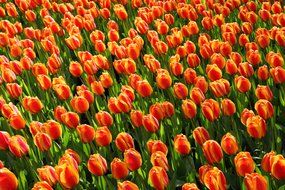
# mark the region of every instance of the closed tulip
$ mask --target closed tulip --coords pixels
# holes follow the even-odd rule
[[[162,190],[167,188],[169,181],[169,180],[168,176],[165,170],[161,167],[157,166],[153,166],[149,172],[148,176],[148,180],[151,186],[155,188],[155,189]]]
[[[203,127],[198,127],[193,130],[193,135],[194,139],[196,142],[197,143],[201,146],[208,140],[210,140],[210,136],[207,130]]]
[[[234,160],[236,171],[239,176],[243,176],[243,177],[247,174],[252,174],[255,168],[255,164],[249,152],[240,152],[235,156]]]
[[[265,154],[262,159],[261,163],[261,167],[264,171],[269,172],[271,172],[271,165],[272,167],[271,163],[272,165],[271,161],[274,155],[275,157],[276,153],[277,152],[272,151],[270,152]]]
[[[271,172],[272,176],[279,180],[284,180],[285,178],[285,160],[283,156],[281,155],[276,155],[275,157],[274,155],[270,161],[271,161]]]
[[[11,172],[11,171],[4,167],[5,168],[0,169],[0,181],[1,181],[0,185],[0,189],[7,190],[16,190],[18,187],[18,182],[17,178],[14,173]]]
[[[158,140],[149,140],[147,143],[147,147],[148,151],[152,154],[157,151],[160,151],[163,152],[166,156],[168,152],[168,148],[167,147],[162,141]]]
[[[160,126],[159,121],[151,114],[146,114],[148,115],[144,115],[143,118],[142,123],[144,127],[146,130],[147,131],[153,133],[157,132],[159,130]]]
[[[112,135],[108,128],[106,126],[104,127],[100,127],[96,129],[95,134],[95,140],[97,145],[100,146],[107,146],[111,143],[112,139]]]
[[[247,131],[251,137],[260,139],[266,135],[267,127],[265,120],[261,117],[257,115],[258,116],[252,116],[247,119],[246,122]]]
[[[191,100],[189,99],[185,99],[187,100],[183,100],[182,103],[182,111],[184,115],[187,119],[192,119],[196,116],[197,112],[197,107],[195,103]]]
[[[89,171],[93,174],[97,176],[101,176],[105,174],[107,172],[108,166],[107,168],[107,163],[104,157],[103,157],[99,154],[94,154],[90,156],[88,161],[87,163],[87,167]]]
[[[250,173],[252,174],[247,174],[244,179],[244,183],[247,190],[268,190],[268,183],[265,177],[260,174],[256,173]]]
[[[272,117],[274,113],[274,108],[272,104],[267,100],[263,99],[258,100],[255,104],[255,110],[257,111],[258,115],[262,117],[262,118],[266,120]]]
[[[76,130],[79,136],[81,141],[84,143],[89,143],[93,141],[95,137],[95,129],[89,125],[85,124],[81,124],[83,125],[78,125],[76,128]]]
[[[123,152],[128,149],[133,148],[134,148],[134,143],[133,139],[131,135],[125,132],[122,132],[118,134],[115,140],[115,143],[118,149]]]
[[[204,155],[209,163],[211,164],[215,163],[219,163],[223,158],[223,154],[221,146],[215,141],[213,140],[207,140],[203,145],[203,151]]]
[[[124,156],[124,162],[126,163],[129,170],[132,171],[138,170],[141,166],[142,165],[142,161],[141,154],[133,148],[131,148],[126,150],[125,149]]]
[[[79,173],[76,168],[75,169],[73,165],[70,165],[66,163],[59,165],[55,167],[56,172],[59,178],[59,181],[63,188],[71,189],[75,187],[79,182]]]
[[[39,181],[41,182],[36,182],[31,190],[43,190],[41,189],[48,190],[53,190],[52,186],[45,181]]]
[[[9,133],[8,133],[4,131],[0,131],[0,150],[4,150],[8,149],[9,141],[10,137]]]
[[[78,115],[79,114],[77,114],[73,112],[67,112],[63,114],[62,113],[61,118],[62,122],[69,128],[72,129],[76,128],[79,124],[80,123],[80,119]]]
[[[223,150],[226,154],[231,155],[236,154],[239,148],[238,147],[238,143],[236,139],[231,133],[229,133],[225,134],[222,138],[221,142],[221,146]]]
[[[155,151],[155,152],[151,154],[151,159],[150,159],[153,167],[154,166],[158,166],[163,168],[167,171],[169,170],[169,166],[167,158],[165,154],[166,153],[164,153],[160,151]]]
[[[34,136],[34,143],[38,148],[41,151],[45,151],[49,150],[52,145],[52,141],[49,135],[45,133],[39,132]]]
[[[191,146],[190,143],[185,135],[181,134],[177,135],[176,135],[174,139],[174,149],[180,154],[185,155],[189,154],[191,150]]]
[[[73,109],[74,110],[78,113],[84,113],[88,111],[89,107],[89,102],[83,97],[79,96],[75,96],[75,97],[71,99],[70,104]]]
[[[219,103],[213,99],[208,99],[204,101],[201,105],[202,112],[205,118],[212,122],[217,119],[218,119],[220,112],[220,110]]]
[[[12,136],[9,140],[9,149],[11,153],[15,156],[19,158],[29,153],[29,145],[27,143],[26,139],[23,137],[19,135],[14,135],[16,136]]]
[[[113,119],[110,113],[109,113],[105,111],[99,111],[99,112],[95,114],[95,117],[97,121],[100,126],[108,126],[108,127],[112,125],[113,123]]]
[[[223,114],[227,116],[231,116],[236,113],[236,107],[233,101],[229,99],[223,99],[221,103],[221,109]]]
[[[123,182],[118,182],[117,188],[119,189],[117,190],[139,190],[138,186],[134,183],[130,181],[125,181]]]
[[[185,183],[184,185],[183,183],[182,190],[199,190],[199,189],[195,183]]]
[[[47,182],[50,186],[55,186],[58,181],[58,176],[55,171],[55,168],[51,166],[49,166],[47,165],[37,169],[37,172],[39,177],[41,181],[43,181]]]
[[[127,177],[129,173],[129,171],[126,163],[122,161],[118,158],[114,158],[112,162],[111,163],[111,171],[113,178],[118,179],[123,179]]]

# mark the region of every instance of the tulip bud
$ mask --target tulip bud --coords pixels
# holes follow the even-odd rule
[[[45,151],[49,150],[52,145],[52,141],[50,137],[46,133],[38,132],[34,137],[34,143],[38,148],[41,151]]]
[[[157,166],[153,166],[149,172],[148,176],[148,180],[151,186],[155,188],[155,189],[164,190],[168,186],[169,180],[168,176],[165,170],[161,167]]]
[[[196,72],[195,70],[191,68],[187,68],[184,72],[184,80],[185,80],[187,84],[193,84],[194,82],[195,77],[196,79]]]
[[[183,183],[182,190],[199,190],[199,189],[195,183],[185,183],[184,185]]]
[[[104,111],[99,111],[99,112],[95,114],[95,117],[97,121],[100,126],[108,126],[108,127],[112,125],[113,123],[113,119],[112,117],[108,112]]]
[[[163,90],[164,90],[170,87],[172,83],[172,79],[170,75],[167,73],[159,73],[156,77],[156,81],[158,88],[162,89]]]
[[[10,189],[8,190],[16,190],[18,187],[18,182],[17,178],[14,173],[13,173],[9,170],[7,168],[3,168],[1,169],[0,170],[0,181],[1,181],[0,185],[0,189],[6,190]]]
[[[132,122],[133,126],[138,127],[139,127],[143,126],[142,119],[143,121],[143,113],[141,111],[137,110],[132,110],[130,113],[131,124]]]
[[[234,103],[234,102],[229,99],[223,99],[221,103],[221,108],[224,115],[228,116],[232,116],[236,111],[236,107]]]
[[[156,103],[152,105],[151,105],[149,109],[150,114],[154,116],[157,120],[161,120],[164,119],[165,116],[163,108],[161,104],[162,103]]]
[[[80,119],[78,115],[79,114],[77,114],[73,112],[67,112],[63,114],[62,113],[61,118],[62,122],[69,128],[71,128],[69,129],[75,128],[79,125],[80,121]]]
[[[54,110],[54,117],[58,122],[62,122],[61,115],[67,112],[67,110],[62,106],[57,106]]]
[[[16,99],[20,97],[18,96],[21,96],[22,92],[22,87],[16,83],[9,83],[5,85],[7,86],[6,87],[7,91],[11,97]]]
[[[283,83],[285,82],[285,69],[283,67],[279,66],[278,67],[272,68],[270,69],[270,73],[274,81],[274,83],[278,84]]]
[[[159,121],[151,114],[148,114],[143,116],[142,123],[147,132],[149,132],[154,133],[158,131],[160,127]]]
[[[284,180],[285,178],[285,160],[283,156],[281,155],[276,155],[275,157],[274,155],[270,161],[271,161],[271,172],[272,176],[279,180]]]
[[[139,190],[138,186],[134,183],[129,181],[125,181],[123,182],[118,182],[118,187],[117,185],[118,190]]]
[[[212,122],[217,119],[218,119],[220,112],[220,110],[219,103],[213,99],[208,99],[204,101],[201,105],[202,112],[204,116],[207,119]]]
[[[9,140],[9,149],[12,154],[19,158],[29,153],[29,145],[27,143],[25,138],[19,135],[14,135],[16,136],[12,136]]]
[[[198,127],[193,130],[193,135],[194,139],[196,142],[197,143],[201,146],[205,143],[203,142],[205,142],[210,139],[210,136],[207,130],[203,127]]]
[[[259,85],[258,85],[255,91],[255,94],[258,99],[265,99],[269,101],[271,101],[273,98],[273,94],[269,86]]]
[[[263,99],[258,100],[255,104],[255,110],[257,111],[258,115],[262,117],[262,118],[266,120],[272,117],[274,113],[274,109],[272,104],[267,100]]]
[[[76,128],[76,130],[79,136],[81,141],[84,143],[89,143],[93,141],[95,137],[95,132],[94,128],[89,125],[85,124],[81,124],[83,125],[78,125]]]
[[[74,110],[79,113],[84,113],[88,111],[89,107],[89,102],[83,97],[79,96],[75,96],[75,97],[71,99],[70,104],[73,109]]]
[[[222,137],[221,144],[221,146],[223,150],[226,154],[231,155],[236,154],[239,148],[238,147],[238,143],[236,139],[232,134],[228,133],[226,134]]]
[[[191,146],[190,143],[185,135],[181,134],[177,135],[176,135],[174,139],[174,149],[180,154],[185,155],[189,154],[191,150]]]
[[[112,135],[108,128],[106,126],[104,127],[100,127],[96,129],[95,134],[95,140],[97,145],[100,146],[107,146],[111,143],[112,139]]]
[[[147,147],[149,152],[152,154],[157,151],[160,151],[163,152],[166,156],[168,152],[168,148],[167,147],[162,141],[158,140],[149,140],[147,143]]]
[[[222,72],[220,68],[215,64],[211,64],[213,65],[207,65],[206,70],[207,75],[208,77],[211,81],[215,81],[222,78]]]
[[[242,112],[240,117],[241,119],[242,124],[245,125],[246,125],[246,123],[247,119],[255,115],[253,111],[252,110],[248,110],[246,107]]]
[[[108,166],[107,168],[107,163],[104,157],[103,157],[99,154],[94,154],[90,156],[88,161],[87,163],[87,167],[89,171],[93,174],[97,176],[101,176],[105,174],[107,172]]]
[[[115,143],[118,149],[123,152],[131,148],[134,148],[134,143],[133,139],[131,135],[125,132],[122,132],[118,134],[115,140]]]
[[[125,149],[124,156],[124,162],[126,163],[129,170],[132,171],[138,170],[141,166],[142,165],[142,161],[141,154],[133,148],[131,148],[126,150]]]
[[[58,181],[58,177],[55,171],[54,167],[50,166],[47,165],[37,169],[37,172],[39,177],[41,181],[44,181],[48,183],[49,185],[54,186]]]
[[[202,181],[208,189],[217,189],[217,188],[222,190],[226,190],[226,187],[227,185],[225,176],[222,171],[215,167],[211,168],[208,168],[210,169],[206,170],[204,175],[202,179],[204,180]]]
[[[247,131],[251,137],[260,139],[266,135],[266,132],[267,128],[265,120],[261,117],[257,115],[258,116],[252,116],[247,119],[246,122]]]
[[[242,76],[239,76],[234,79],[234,80],[236,87],[239,92],[244,93],[250,90],[251,86],[251,82],[246,78]]]
[[[243,176],[243,177],[247,174],[252,174],[255,168],[255,164],[249,152],[240,152],[235,156],[234,160],[236,171],[239,176]]]
[[[187,100],[183,100],[182,103],[182,109],[184,116],[188,119],[192,119],[196,116],[197,112],[197,107],[195,103],[191,100],[189,99],[185,99]]]
[[[36,182],[31,190],[42,190],[40,189],[49,190],[53,190],[52,186],[46,182],[44,181],[39,181],[41,182]]]
[[[244,183],[247,190],[268,190],[268,183],[265,177],[260,174],[256,173],[252,173],[250,174],[246,174],[245,178],[244,179]]]
[[[204,155],[209,163],[211,164],[220,162],[223,158],[223,154],[221,146],[215,141],[213,140],[207,140],[203,145],[203,151]]]
[[[24,129],[25,127],[26,122],[23,117],[19,114],[12,114],[9,119],[10,124],[13,129],[18,130]]]
[[[174,93],[176,97],[176,98],[181,99],[185,99],[187,97],[188,93],[188,91],[187,86],[182,83],[175,83],[173,87],[174,89]]]
[[[168,161],[166,156],[163,152],[159,151],[157,151],[151,154],[151,162],[153,166],[158,166],[163,168],[167,171],[169,170],[169,166]]]
[[[122,161],[118,158],[114,158],[112,162],[111,163],[111,171],[113,178],[118,179],[122,179],[127,177],[129,173],[129,171],[126,163]]]
[[[262,65],[264,66],[260,66],[258,69],[257,74],[259,80],[265,81],[269,78],[269,74],[268,67],[266,65]]]
[[[262,159],[261,163],[261,167],[264,171],[269,172],[271,172],[271,170],[272,164],[271,166],[271,161],[274,155],[275,157],[276,153],[277,152],[272,151],[270,152],[265,154]]]
[[[147,97],[151,95],[153,91],[152,87],[151,86],[148,81],[144,80],[140,80],[142,81],[138,81],[136,84],[136,89],[139,95],[143,97]]]
[[[74,188],[79,182],[79,173],[76,168],[73,165],[65,163],[60,165],[59,165],[55,167],[56,172],[59,178],[59,181],[63,188],[70,189]]]
[[[8,149],[8,146],[10,137],[9,133],[8,133],[4,131],[0,131],[0,150],[4,150]]]

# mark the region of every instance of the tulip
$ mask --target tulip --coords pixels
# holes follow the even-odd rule
[[[84,143],[89,143],[93,141],[95,137],[95,129],[89,125],[85,124],[81,125],[78,125],[76,128],[76,130],[79,136],[81,141]]]
[[[138,186],[134,183],[130,181],[125,181],[123,182],[118,182],[117,188],[119,189],[117,190],[139,190]]]
[[[112,162],[111,163],[111,170],[112,176],[116,179],[123,179],[127,177],[129,173],[129,171],[126,163],[122,161],[118,158],[114,158]]]
[[[162,89],[163,90],[164,90],[170,87],[172,83],[172,81],[171,76],[167,73],[161,73],[156,76],[156,81],[158,88]]]
[[[190,53],[187,57],[187,62],[190,68],[194,68],[200,65],[201,60],[200,59],[198,55],[194,53]]]
[[[284,180],[285,178],[285,173],[284,175],[285,167],[285,160],[283,156],[281,155],[276,155],[275,157],[274,155],[270,161],[271,163],[271,172],[272,176],[279,180]]]
[[[265,65],[261,66],[260,66],[257,71],[257,75],[259,80],[266,81],[269,77],[269,71],[267,66]]]
[[[211,64],[213,65],[207,65],[206,70],[207,75],[208,77],[211,81],[215,81],[222,78],[222,72],[219,67],[215,64]]]
[[[208,140],[210,140],[210,136],[207,130],[203,127],[198,127],[194,129],[193,132],[193,136],[196,142],[197,143],[201,146]]]
[[[185,183],[184,185],[183,183],[182,190],[199,190],[199,189],[195,183]]]
[[[19,135],[14,135],[16,136],[12,136],[9,140],[9,149],[12,154],[19,158],[29,153],[29,145],[27,143],[25,138]]]
[[[196,116],[197,112],[197,107],[195,103],[191,100],[189,99],[185,99],[187,100],[183,100],[182,103],[182,110],[185,117],[189,119],[193,119]]]
[[[163,168],[167,171],[169,170],[169,166],[168,161],[166,156],[163,152],[159,151],[155,151],[155,152],[151,154],[151,159],[150,159],[153,166],[158,166]]]
[[[9,121],[12,128],[16,130],[20,130],[25,128],[26,122],[23,117],[19,114],[14,114],[10,116]]]
[[[74,110],[79,113],[84,113],[88,111],[89,107],[89,102],[83,97],[79,96],[75,96],[75,97],[71,99],[70,104],[73,109]]]
[[[8,133],[4,131],[0,131],[0,150],[4,150],[8,149],[9,141],[10,137],[9,133]]]
[[[118,134],[115,140],[116,147],[121,151],[123,152],[131,148],[134,148],[134,143],[133,139],[131,135],[125,132],[122,132]]]
[[[215,141],[213,140],[207,140],[207,141],[203,143],[203,151],[204,155],[209,163],[212,164],[212,163],[216,163],[220,162],[223,158],[223,154],[221,146]]]
[[[247,190],[267,190],[268,188],[268,183],[265,177],[260,174],[256,173],[252,173],[250,174],[246,174],[245,178],[244,179],[244,183]]]
[[[167,185],[168,187],[169,180],[168,176],[165,170],[161,167],[157,166],[153,166],[149,172],[148,176],[148,180],[151,186],[157,189],[161,190],[166,189]]]
[[[99,112],[95,114],[95,117],[97,121],[100,126],[111,126],[113,123],[113,119],[112,117],[108,112],[104,111],[99,111]]]
[[[30,190],[43,190],[41,189],[48,190],[53,190],[52,186],[46,182],[45,181],[41,181],[36,183],[35,183],[32,189]]]
[[[226,180],[225,176],[222,171],[215,167],[206,172],[203,178],[203,182],[208,189],[219,190],[226,190],[227,183]]]
[[[179,99],[185,99],[187,97],[188,93],[188,91],[187,86],[182,83],[175,83],[173,87],[175,96]]]
[[[79,182],[79,174],[75,167],[72,165],[70,165],[66,163],[59,165],[55,167],[56,174],[58,175],[60,184],[61,184],[63,188],[65,188],[70,189],[75,187]]]
[[[38,132],[34,137],[34,143],[38,148],[41,151],[45,151],[49,150],[52,145],[52,141],[49,135],[45,134],[47,133]]]
[[[106,126],[104,127],[100,127],[96,129],[95,134],[95,138],[94,136],[97,145],[100,146],[107,146],[111,143],[112,139],[112,135],[108,128]]]
[[[274,113],[274,109],[272,104],[267,100],[263,99],[258,100],[255,104],[255,110],[257,111],[258,115],[262,117],[262,118],[266,120],[272,117]]]
[[[184,71],[184,80],[185,80],[187,84],[193,84],[196,77],[196,71],[194,69],[188,68]]]
[[[234,80],[236,87],[239,92],[244,93],[250,90],[251,86],[251,82],[246,78],[242,76],[239,76],[234,79]]]
[[[270,69],[270,73],[273,79],[276,84],[284,83],[285,81],[285,69],[280,66],[273,68]]]
[[[104,88],[110,88],[113,84],[113,80],[110,74],[106,72],[105,72],[101,74],[99,78],[99,79],[101,83]]]
[[[261,163],[261,167],[264,171],[269,172],[271,172],[271,161],[274,155],[275,157],[276,153],[277,152],[272,151],[270,152],[265,154],[262,159]]]
[[[67,110],[62,106],[57,106],[56,108],[55,106],[54,113],[54,117],[57,121],[62,122],[61,115],[67,112]]]
[[[58,181],[58,177],[55,171],[55,168],[51,166],[48,166],[48,165],[37,169],[37,172],[39,177],[41,181],[43,181],[47,182],[50,186],[55,186]]]
[[[83,72],[83,69],[80,63],[73,61],[72,61],[69,66],[69,72],[70,72],[72,76],[77,77],[81,76]]]
[[[144,80],[140,81],[138,81],[136,85],[136,88],[135,88],[140,96],[145,97],[147,97],[151,95],[153,91],[152,87],[151,86],[148,81]]]
[[[137,110],[133,110],[130,112],[130,116],[131,122],[132,123],[134,127],[139,127],[143,126],[142,119],[143,121],[143,113],[141,111]]]
[[[202,112],[204,116],[207,119],[212,122],[217,119],[218,119],[220,112],[220,108],[218,102],[212,99],[208,99],[204,101],[201,105]]]
[[[174,149],[180,154],[185,155],[189,154],[191,150],[191,146],[190,143],[185,135],[181,134],[177,135],[176,135],[174,139]]]
[[[240,117],[241,119],[242,124],[245,125],[246,125],[247,119],[255,115],[253,111],[252,110],[248,110],[246,107],[242,112]]]
[[[141,166],[142,165],[142,161],[141,154],[133,148],[131,148],[126,150],[125,149],[124,156],[124,162],[126,163],[129,170],[132,171],[138,170]]]
[[[201,76],[197,76],[194,80],[194,84],[196,88],[197,87],[205,94],[208,90],[208,84],[205,78],[206,77]]]
[[[158,140],[149,140],[147,143],[147,147],[148,151],[152,154],[156,152],[156,151],[160,151],[164,153],[166,156],[168,152],[168,148],[167,147],[162,141]]]
[[[18,182],[17,178],[14,173],[11,172],[11,171],[4,167],[5,168],[0,169],[0,181],[1,181],[0,185],[0,189],[6,190],[10,189],[8,190],[16,190],[18,187]]]
[[[8,92],[11,97],[16,99],[20,97],[18,96],[21,96],[22,92],[22,90],[21,86],[16,83],[8,83],[6,86],[6,88]]]
[[[53,141],[54,140],[60,138],[62,134],[62,126],[57,122],[53,120],[48,120],[47,122],[40,126],[42,132],[43,132],[49,135]],[[30,128],[31,130],[31,125]]]
[[[160,126],[159,121],[151,114],[146,114],[148,115],[144,115],[142,121],[142,123],[144,127],[146,130],[147,131],[153,133],[157,132],[159,130]]]
[[[69,128],[71,128],[69,129],[75,128],[79,125],[80,121],[80,119],[78,115],[79,114],[77,114],[73,112],[67,112],[63,114],[62,113],[61,118],[62,122]]]
[[[51,80],[49,76],[40,74],[39,76],[38,74],[36,78],[39,85],[42,90],[47,90],[51,88],[52,87]]]
[[[246,122],[247,131],[251,137],[260,139],[266,135],[266,128],[267,128],[265,120],[261,117],[257,115],[258,116],[252,116],[247,119]]]
[[[231,155],[236,154],[239,148],[238,147],[238,143],[236,139],[232,134],[228,133],[226,134],[222,137],[221,144],[221,146],[223,150],[226,154]]]
[[[235,156],[234,161],[234,162],[237,174],[244,177],[247,174],[252,174],[255,168],[255,164],[249,152],[240,152]]]
[[[211,92],[215,95],[214,96],[219,98],[220,97],[228,95],[230,92],[230,84],[228,80],[224,79],[221,79],[214,81],[210,83],[210,88]]]
[[[107,168],[107,163],[104,157],[103,157],[99,154],[94,154],[90,156],[88,161],[87,163],[87,167],[89,171],[93,174],[97,176],[101,176],[105,174],[107,172],[108,166]]]
[[[167,101],[164,101],[161,105],[164,111],[164,116],[167,117],[172,117],[175,113],[174,105],[171,103]]]
[[[259,85],[258,85],[255,91],[255,94],[258,99],[265,99],[269,101],[271,101],[273,98],[273,94],[269,86]]]
[[[236,110],[236,106],[235,106],[234,102],[229,99],[223,99],[221,103],[221,105],[222,113],[227,116],[233,116],[231,115],[235,114]]]
[[[151,105],[149,109],[150,114],[156,118],[157,120],[161,120],[164,119],[165,115],[164,110],[161,103],[156,103],[152,105]]]
[[[192,88],[190,92],[190,96],[191,100],[195,102],[196,105],[200,105],[205,99],[205,95],[203,93],[199,88],[195,87],[193,88]]]

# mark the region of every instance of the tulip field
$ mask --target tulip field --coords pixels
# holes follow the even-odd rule
[[[271,0],[0,0],[0,190],[152,190],[285,190],[285,0]]]

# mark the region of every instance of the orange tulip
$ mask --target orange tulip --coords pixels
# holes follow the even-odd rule
[[[208,84],[205,78],[206,77],[201,76],[197,76],[194,80],[194,86],[199,88],[204,94],[208,91]]]
[[[77,114],[73,112],[65,112],[67,113],[63,113],[61,116],[61,119],[64,124],[69,128],[71,128],[69,129],[75,128],[79,125],[80,121],[80,119],[78,115],[79,114]]]
[[[215,167],[205,173],[204,177],[203,182],[208,189],[219,190],[226,190],[227,183],[226,180],[225,176],[222,171]]]
[[[208,77],[211,81],[215,81],[222,78],[222,72],[219,67],[215,64],[211,64],[213,65],[207,65],[206,70],[207,75]]]
[[[251,77],[254,73],[254,71],[253,67],[250,63],[246,62],[243,62],[239,64],[238,67],[238,71],[240,74],[241,75],[247,78]]]
[[[8,149],[9,141],[10,137],[9,133],[8,133],[4,131],[0,131],[0,150],[4,150]]]
[[[14,173],[11,172],[11,171],[4,167],[5,168],[0,169],[0,181],[1,181],[0,185],[0,189],[7,190],[16,190],[18,187],[18,182],[17,178]]]
[[[99,111],[99,112],[95,114],[95,117],[100,127],[101,126],[108,126],[108,127],[112,125],[113,123],[113,119],[112,117],[108,112],[104,111]]]
[[[272,68],[270,69],[270,73],[273,79],[276,84],[284,83],[285,81],[285,69],[279,66],[278,67]]]
[[[166,156],[163,152],[159,151],[155,151],[155,152],[151,154],[151,159],[150,159],[153,166],[158,166],[163,168],[167,171],[169,170],[169,166],[168,161]]]
[[[190,143],[185,135],[181,134],[177,135],[176,135],[174,139],[174,149],[180,154],[185,155],[189,154],[191,150],[191,146]]]
[[[142,123],[144,127],[146,130],[147,131],[153,133],[157,132],[158,131],[160,127],[160,123],[159,122],[157,118],[156,120],[156,117],[151,114],[146,114],[148,115],[144,115],[142,121]]]
[[[36,182],[31,190],[43,190],[41,189],[48,190],[53,190],[52,186],[48,184],[48,183],[44,181],[39,181],[41,182]]]
[[[223,114],[227,116],[231,116],[231,115],[235,114],[236,110],[236,106],[235,106],[234,102],[233,102],[229,99],[223,99],[221,103],[221,107]]]
[[[57,96],[60,100],[65,100],[69,99],[70,95],[71,97],[71,92],[70,87],[66,84],[58,84],[53,86],[53,90],[54,90]]]
[[[285,172],[284,174],[285,168],[285,160],[283,156],[281,155],[275,155],[275,157],[274,155],[270,161],[271,163],[271,172],[272,176],[279,180],[284,180],[285,178]]]
[[[131,148],[134,148],[134,143],[133,139],[131,135],[125,132],[122,132],[118,134],[115,140],[115,143],[118,149],[123,152]]]
[[[158,73],[158,75],[156,77],[156,83],[158,87],[159,88],[163,90],[164,90],[170,87],[172,83],[172,81],[171,77],[168,72],[160,72],[162,73]]]
[[[183,113],[186,118],[191,119],[195,117],[197,113],[197,107],[195,103],[191,100],[189,99],[185,99],[187,100],[183,100],[182,103],[182,109]]]
[[[196,142],[197,143],[201,146],[205,143],[203,142],[205,142],[210,139],[210,136],[207,130],[203,127],[198,127],[193,130],[193,135],[194,139]]]
[[[76,96],[72,98],[70,102],[71,106],[73,109],[74,110],[79,113],[84,113],[88,111],[89,107],[89,103],[84,97],[78,96]]]
[[[271,101],[273,98],[273,94],[269,86],[259,85],[258,85],[255,91],[255,94],[258,99],[265,99],[269,101]]]
[[[230,92],[230,84],[228,80],[224,79],[220,79],[212,82],[210,82],[210,89],[212,93],[213,93],[215,97],[220,97],[228,95]]]
[[[243,176],[243,177],[247,174],[252,174],[255,168],[255,164],[249,152],[240,152],[235,156],[234,160],[236,171],[239,176]]]
[[[51,166],[48,166],[48,165],[37,169],[37,172],[39,177],[41,181],[45,181],[46,182],[51,186],[52,186],[56,185],[58,181],[58,177],[55,171],[55,168]]]
[[[112,162],[111,163],[111,171],[113,178],[118,179],[123,179],[127,177],[129,173],[129,171],[126,163],[122,161],[118,158],[114,158]]]
[[[187,57],[187,62],[190,68],[194,68],[200,65],[201,60],[200,59],[198,55],[194,53],[190,53]]]
[[[208,99],[204,101],[201,105],[202,112],[204,116],[207,119],[212,122],[213,121],[217,119],[218,119],[220,112],[220,108],[218,102],[213,99]]]
[[[93,141],[95,137],[95,129],[89,125],[85,124],[81,124],[83,125],[78,125],[76,128],[76,130],[79,136],[81,141],[84,143],[89,143]]]
[[[50,149],[52,145],[52,140],[49,135],[45,134],[47,133],[38,132],[34,137],[34,143],[38,148],[41,151],[46,151]]]
[[[239,148],[238,147],[238,143],[236,139],[231,133],[229,133],[225,134],[222,138],[221,142],[221,146],[223,150],[226,154],[231,155],[236,154]]]
[[[196,72],[195,70],[191,68],[187,68],[184,72],[184,80],[185,80],[187,84],[193,84],[194,82],[195,77],[196,79]]]
[[[187,86],[182,83],[175,83],[173,87],[175,96],[179,99],[185,99],[187,97],[188,93],[188,91]]]
[[[261,167],[264,171],[269,172],[271,172],[272,165],[271,165],[272,163],[270,162],[274,159],[272,159],[274,155],[275,157],[276,153],[277,152],[272,151],[270,152],[265,154],[262,159],[261,163]]]
[[[101,74],[99,78],[101,83],[104,88],[110,88],[113,84],[113,80],[111,76],[108,72],[105,72]]]
[[[143,126],[142,119],[143,121],[143,113],[141,111],[137,110],[132,110],[130,113],[131,124],[132,122],[133,126],[138,127],[139,127]]]
[[[129,170],[132,171],[138,170],[141,166],[142,165],[142,161],[141,154],[133,148],[131,148],[126,150],[125,149],[124,156],[124,162],[126,163]]]
[[[9,122],[12,128],[16,130],[20,130],[25,128],[26,122],[24,118],[19,114],[12,114],[9,119]]]
[[[255,110],[257,111],[258,115],[262,117],[262,118],[266,120],[272,117],[274,113],[274,109],[272,104],[267,100],[263,99],[258,100],[255,104]]]
[[[73,165],[70,165],[66,163],[59,165],[55,167],[56,174],[58,175],[60,184],[61,184],[63,188],[70,189],[75,187],[79,182],[79,173],[76,168],[75,169]]]
[[[100,127],[96,129],[95,134],[95,140],[97,145],[102,146],[107,146],[111,143],[112,139],[112,135],[108,128],[106,126],[104,127]]]
[[[42,90],[47,90],[51,88],[52,86],[51,80],[49,76],[45,75],[39,74],[36,78],[39,85]]]
[[[208,140],[203,143],[203,151],[204,155],[209,163],[211,164],[220,162],[223,158],[223,154],[221,146],[215,141],[213,140]]]
[[[19,135],[14,135],[16,136],[12,136],[9,140],[9,149],[12,154],[19,158],[29,153],[29,145],[27,143],[25,138]]]
[[[6,87],[7,91],[11,97],[16,99],[20,97],[18,96],[21,96],[22,92],[22,88],[19,84],[15,83],[9,83],[5,85],[7,86]]]
[[[117,185],[118,190],[139,190],[138,186],[134,183],[130,181],[125,181],[123,182],[118,182],[118,187]]]
[[[99,154],[94,154],[90,156],[88,161],[87,164],[88,170],[93,174],[97,176],[101,176],[105,174],[107,172],[108,166],[107,168],[107,163],[104,157],[103,157]]]
[[[136,85],[136,88],[135,88],[140,96],[145,97],[147,97],[151,95],[153,91],[152,87],[151,86],[148,81],[144,80],[140,80],[142,81],[138,81]]]
[[[35,136],[38,132],[42,131],[42,126],[44,125],[40,122],[36,121],[32,121],[29,126],[29,130],[32,135]]]
[[[161,167],[157,166],[153,166],[149,172],[148,176],[148,180],[151,186],[157,189],[161,190],[166,189],[167,185],[168,187],[169,180],[168,176],[165,170]]]
[[[183,183],[182,190],[199,190],[199,189],[195,183],[185,183],[184,185]]]
[[[72,61],[69,66],[69,72],[70,72],[72,76],[77,77],[81,76],[83,72],[83,69],[80,63],[73,61]]]
[[[246,121],[247,131],[251,137],[256,138],[261,138],[265,136],[266,134],[266,124],[265,120],[261,117],[257,115],[258,116],[253,116],[249,117]]]
[[[246,78],[242,76],[239,76],[234,79],[234,80],[236,87],[239,92],[244,93],[250,90],[251,86],[251,82]]]
[[[246,174],[245,178],[244,179],[244,183],[246,187],[247,190],[267,190],[268,188],[268,183],[265,177],[260,174],[256,173],[252,173],[250,174]]]
[[[172,117],[175,113],[174,105],[171,103],[167,101],[166,101],[161,104],[161,105],[164,111],[164,116],[167,117]]]
[[[113,8],[114,10],[114,12],[119,19],[122,20],[126,20],[128,18],[128,14],[127,11],[126,11],[124,6],[120,4],[115,4]]]
[[[163,152],[166,156],[168,152],[168,148],[167,147],[162,141],[158,140],[149,140],[147,143],[147,147],[149,152],[152,154],[157,151],[160,151]]]

